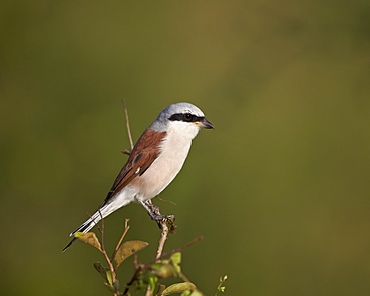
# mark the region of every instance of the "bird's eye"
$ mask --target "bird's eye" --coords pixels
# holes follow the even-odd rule
[[[185,120],[190,121],[192,119],[192,115],[190,113],[186,113],[184,114]]]

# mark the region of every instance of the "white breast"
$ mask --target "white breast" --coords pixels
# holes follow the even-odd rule
[[[171,182],[181,169],[189,151],[193,138],[199,133],[199,128],[194,125],[189,126],[189,123],[175,122],[167,129],[167,134],[164,138],[160,146],[160,155],[152,164],[142,176],[140,176],[140,192],[136,195],[136,199],[145,201],[154,197],[160,193]]]

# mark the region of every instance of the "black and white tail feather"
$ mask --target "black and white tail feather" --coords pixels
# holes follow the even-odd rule
[[[75,235],[78,232],[86,233],[90,231],[91,229],[97,225],[99,221],[110,214],[105,211],[108,205],[109,204],[105,205],[97,211],[87,220],[80,226],[70,234],[71,237]],[[77,238],[74,237],[62,251],[63,252],[74,243]]]

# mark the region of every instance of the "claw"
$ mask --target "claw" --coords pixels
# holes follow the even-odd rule
[[[141,203],[147,211],[152,220],[154,220],[157,224],[160,229],[162,229],[162,224],[164,223],[168,223],[171,227],[172,231],[173,230],[176,228],[173,223],[175,219],[174,215],[161,215],[159,211],[159,207],[152,204],[150,200],[149,200],[145,202],[141,202]]]

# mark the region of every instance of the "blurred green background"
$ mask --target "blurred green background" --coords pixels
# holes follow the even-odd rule
[[[65,253],[60,252],[69,240],[68,234],[78,226],[99,206],[127,157],[119,152],[129,147],[121,99],[126,99],[135,141],[164,107],[174,102],[187,101],[198,105],[216,127],[216,131],[202,131],[196,139],[181,173],[160,196],[177,204],[156,200],[163,213],[176,214],[177,233],[168,239],[166,251],[183,245],[199,235],[204,235],[205,240],[184,251],[182,267],[185,274],[207,295],[214,295],[220,275],[229,275],[225,295],[370,295],[370,184],[369,180],[370,116],[370,6],[368,1],[158,1],[36,1],[1,1],[0,9],[1,184],[1,295],[110,295],[91,264],[104,258],[93,248],[77,243]],[[138,255],[143,263],[153,258],[160,231],[139,205],[130,205],[106,219],[106,246],[111,249],[120,236],[125,218],[131,218],[128,238],[148,241],[151,245]],[[119,278],[123,284],[132,276],[133,268],[130,260],[120,267]]]

